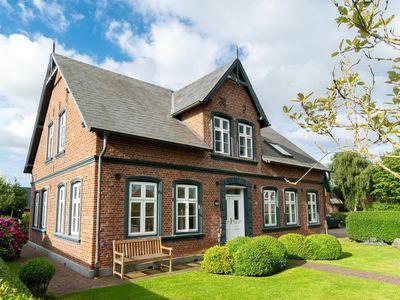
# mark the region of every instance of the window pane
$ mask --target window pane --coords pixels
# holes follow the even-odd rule
[[[221,141],[221,131],[217,130],[216,132],[215,130],[215,138],[216,142]]]
[[[185,218],[183,215],[182,217],[178,217],[178,230],[184,230],[185,228]]]
[[[196,204],[194,203],[189,203],[189,215],[196,215]]]
[[[215,151],[220,152],[222,152],[222,143],[218,141],[216,141],[215,146]]]
[[[243,133],[244,131],[243,125],[239,124],[239,133]]]
[[[131,205],[131,217],[140,217],[140,203],[134,202],[132,202]]]
[[[245,144],[245,139],[242,135],[240,138],[239,136],[239,144],[242,148]]]
[[[130,232],[132,233],[136,233],[140,232],[140,218],[131,218],[131,228]]]
[[[155,198],[155,186],[153,185],[146,185],[146,193],[145,197],[148,198]]]
[[[131,184],[131,197],[140,198],[141,196],[141,185],[139,184]]]
[[[184,216],[185,214],[186,207],[185,203],[178,203],[178,216]]]
[[[215,127],[218,127],[219,129],[220,125],[220,120],[218,118],[214,118],[215,123]]]
[[[234,220],[239,220],[239,202],[238,200],[234,200]]]
[[[189,199],[194,199],[198,198],[196,196],[196,188],[194,187],[189,187]]]
[[[151,217],[149,216],[153,217],[154,215],[154,203],[150,202],[146,202],[148,203],[145,203],[145,211],[146,217]]]
[[[229,129],[229,122],[227,120],[223,120],[223,129],[225,129],[225,130]]]
[[[194,216],[190,216],[189,219],[189,229],[195,229],[196,227],[196,217]]]
[[[185,198],[185,188],[180,186],[178,186],[177,191],[177,196],[178,198],[183,199]]]
[[[246,127],[246,134],[250,136],[251,134],[251,127]]]
[[[224,144],[227,144],[228,142],[229,137],[228,133],[224,133],[223,136],[223,140]]]
[[[154,231],[154,218],[152,217],[148,217],[150,218],[146,218],[145,223],[145,230],[146,232],[150,232]]]

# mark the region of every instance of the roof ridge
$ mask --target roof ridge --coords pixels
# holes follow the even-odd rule
[[[60,56],[67,59],[75,61],[79,63],[87,65],[93,68],[99,69],[99,70],[117,75],[118,76],[124,77],[131,80],[135,80],[151,86],[163,89],[172,93],[174,92],[174,91],[165,87],[149,82],[139,79],[123,74],[100,67],[96,65],[91,64],[80,60],[76,59],[57,53],[53,53],[53,55],[58,56]]]

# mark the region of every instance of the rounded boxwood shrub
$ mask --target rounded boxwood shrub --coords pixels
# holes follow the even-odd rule
[[[220,274],[229,274],[233,272],[234,260],[233,255],[226,246],[215,246],[208,249],[203,256],[203,260],[201,264],[201,269],[207,273]]]
[[[306,258],[313,260],[335,260],[340,258],[342,252],[342,248],[339,240],[335,237],[330,235],[322,234],[312,234],[314,235],[307,236],[305,241],[307,252]]]
[[[287,264],[287,257],[286,250],[283,244],[279,242],[276,238],[269,236],[261,236],[251,239],[253,240],[241,246],[234,255],[235,261],[235,272],[237,275],[250,276],[261,276],[274,274],[284,269]]]
[[[306,257],[306,253],[305,236],[304,236],[300,234],[292,233],[291,233],[280,236],[278,239],[285,247],[289,258],[296,259],[305,259]]]
[[[238,249],[243,245],[251,241],[252,239],[249,237],[237,237],[227,242],[225,246],[233,253],[237,252]]]
[[[19,275],[20,280],[25,284],[34,296],[40,298],[44,298],[46,294],[49,283],[55,272],[54,266],[46,260],[41,258],[37,258],[30,261],[21,268]]]
[[[28,238],[20,228],[16,220],[11,218],[0,218],[0,257],[5,260],[11,260],[16,259],[20,255],[22,247],[28,240]]]

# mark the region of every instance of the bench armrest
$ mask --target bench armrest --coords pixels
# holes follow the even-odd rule
[[[124,253],[115,251],[113,251],[114,258],[115,256],[119,256],[124,257]]]
[[[173,248],[164,246],[161,246],[162,251],[163,250],[165,250],[169,251],[169,255],[173,254],[172,253]]]

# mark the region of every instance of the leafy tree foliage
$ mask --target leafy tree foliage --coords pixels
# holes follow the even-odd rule
[[[364,209],[372,187],[372,166],[368,161],[368,160],[353,152],[349,151],[337,153],[333,156],[331,167],[333,172],[332,175],[332,180],[335,187],[340,190],[344,198],[346,208],[350,210],[357,210],[359,207]]]
[[[8,215],[14,217],[20,217],[22,211],[26,204],[26,191],[20,187],[19,183],[16,181],[13,183],[8,182],[4,177],[0,177],[0,215]]]
[[[389,1],[373,0],[343,0],[334,2],[338,10],[338,16],[335,20],[338,25],[346,26],[353,37],[340,41],[338,51],[332,53],[332,57],[340,55],[340,60],[338,64],[338,71],[334,71],[332,83],[327,87],[326,95],[314,97],[312,93],[299,93],[294,101],[295,105],[291,107],[283,107],[284,112],[293,120],[302,127],[321,135],[329,136],[335,143],[336,149],[325,152],[332,152],[350,150],[375,164],[392,175],[399,180],[400,173],[384,162],[379,154],[374,153],[371,146],[390,144],[396,150],[400,149],[400,69],[399,65],[400,37],[390,25],[395,15],[387,16],[388,5]],[[375,80],[374,65],[382,69],[386,67],[388,62],[391,66],[387,71],[387,78],[386,85],[379,89],[390,89],[389,99],[376,99],[374,94]],[[361,74],[367,68],[370,74],[368,81],[362,79]],[[340,138],[345,132],[352,140]],[[377,56],[376,53],[387,53],[387,57]],[[392,158],[399,160],[400,156],[396,153]],[[355,195],[350,195],[353,200]]]

